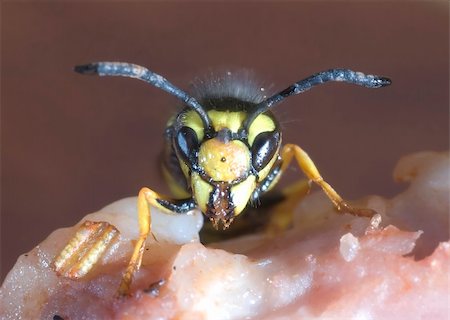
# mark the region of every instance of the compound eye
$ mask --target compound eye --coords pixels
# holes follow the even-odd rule
[[[195,132],[192,128],[184,126],[180,129],[177,134],[174,143],[176,149],[178,154],[186,163],[190,163],[192,157],[198,149],[198,140],[197,136]]]
[[[280,133],[277,131],[273,131],[271,132],[263,132],[257,135],[255,138],[251,148],[252,158],[252,163],[255,170],[260,171],[267,165],[274,156],[278,148],[280,141]]]

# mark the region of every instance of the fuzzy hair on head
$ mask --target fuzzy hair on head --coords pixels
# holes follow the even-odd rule
[[[256,79],[255,75],[252,71],[247,69],[234,70],[224,69],[226,70],[211,71],[205,76],[196,78],[191,84],[192,89],[191,92],[194,97],[199,101],[200,101],[210,98],[235,98],[247,102],[258,104],[267,98],[267,94],[266,89],[262,86],[261,82]]]

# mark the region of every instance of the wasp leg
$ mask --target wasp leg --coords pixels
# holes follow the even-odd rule
[[[349,213],[356,216],[371,217],[376,213],[374,210],[365,208],[354,208],[344,201],[340,195],[325,181],[323,179],[309,155],[297,145],[287,144],[282,149],[281,155],[283,162],[281,170],[284,171],[294,156],[301,169],[311,181],[319,185],[323,190],[339,212],[342,213]]]
[[[286,230],[292,225],[294,214],[294,210],[305,195],[309,193],[311,186],[310,181],[304,179],[286,187],[281,190],[281,194],[282,200],[273,207],[271,208],[271,212],[268,224],[265,231],[268,236],[271,237],[277,235]]]
[[[100,259],[108,247],[113,244],[120,232],[113,226],[107,222],[98,222],[86,221],[80,226],[75,235],[68,243],[61,252],[55,259],[53,263],[53,267],[58,274],[71,279],[78,279],[84,277]]]
[[[146,240],[151,231],[151,218],[150,205],[159,209],[165,213],[171,214],[178,213],[185,213],[191,210],[195,207],[195,203],[191,198],[179,200],[170,199],[155,192],[148,188],[144,187],[140,191],[138,195],[137,210],[138,208],[139,237],[134,247],[133,253],[126,270],[122,278],[118,291],[118,296],[125,296],[129,294],[131,283],[135,274],[139,269],[141,264],[145,243]]]

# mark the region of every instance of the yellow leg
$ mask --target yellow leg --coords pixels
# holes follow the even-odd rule
[[[167,199],[166,197],[162,196],[148,188],[144,187],[140,191],[138,195],[137,210],[138,208],[139,237],[135,245],[133,253],[126,270],[122,278],[118,291],[118,296],[125,296],[129,294],[131,283],[135,274],[139,269],[141,264],[146,240],[151,231],[151,214],[149,206],[151,205],[161,209],[166,212],[169,211],[163,207],[155,200],[160,199]]]
[[[176,213],[180,214],[185,213],[195,206],[195,202],[190,198],[175,200],[157,193],[148,188],[144,187],[140,191],[138,195],[137,210],[138,208],[139,237],[135,245],[131,259],[123,276],[118,291],[118,296],[125,296],[129,294],[131,284],[134,276],[141,266],[142,258],[145,246],[145,242],[149,234],[151,234],[151,217],[150,206],[156,207],[163,212],[168,214],[172,214]],[[165,207],[156,200],[164,201],[170,207]]]
[[[354,208],[345,202],[339,194],[323,179],[315,165],[307,153],[298,146],[292,144],[288,144],[283,147],[281,154],[283,161],[281,169],[283,172],[289,164],[294,156],[298,165],[308,178],[310,180],[320,186],[340,213],[349,213],[356,216],[371,217],[376,213],[373,209],[358,208]]]
[[[108,247],[116,240],[120,233],[115,227],[106,222],[99,222],[85,221],[80,227],[75,235],[55,259],[53,263],[54,270],[60,275],[73,279],[81,278],[86,276],[92,268],[100,259]],[[129,294],[131,283],[135,274],[139,270],[141,263],[146,240],[151,231],[151,219],[150,206],[156,207],[162,211],[169,214],[173,214],[172,209],[178,213],[184,213],[190,210],[195,204],[191,198],[176,200],[163,196],[147,188],[143,188],[139,191],[137,206],[138,211],[139,237],[135,245],[132,256],[123,276],[118,291],[118,296],[124,296]],[[157,200],[161,200],[165,202],[167,207],[159,203]]]

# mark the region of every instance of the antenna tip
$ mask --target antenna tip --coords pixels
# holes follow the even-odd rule
[[[78,65],[74,67],[74,71],[81,74],[86,74],[91,75],[98,74],[98,64],[93,63],[89,63],[89,64],[82,65]]]
[[[386,77],[378,77],[374,79],[375,83],[376,88],[383,87],[391,85],[392,82],[391,79],[390,79]]]

